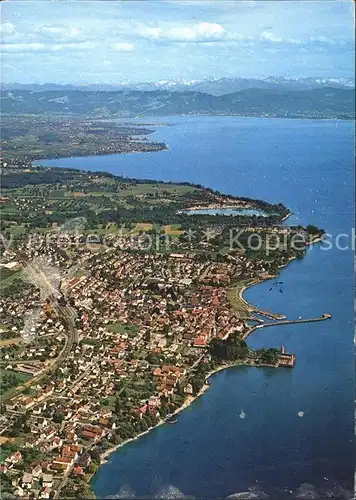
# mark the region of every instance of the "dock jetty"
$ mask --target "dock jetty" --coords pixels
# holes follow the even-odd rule
[[[295,324],[302,323],[310,323],[324,321],[332,318],[332,315],[328,313],[323,313],[321,317],[290,320],[285,319],[268,322],[260,323],[250,328],[243,336],[244,341],[253,331],[263,328],[281,325]]]
[[[282,320],[286,319],[286,315],[281,314],[277,313],[274,313],[270,311],[259,309],[253,309],[251,312],[255,314],[258,314],[266,317],[270,319],[277,320]]]
[[[269,322],[257,325],[255,328],[259,328],[271,326],[282,325],[290,324],[305,323],[317,322],[326,320],[332,318],[332,315],[328,313],[325,313],[320,316],[322,317],[291,320],[284,319],[284,320]]]

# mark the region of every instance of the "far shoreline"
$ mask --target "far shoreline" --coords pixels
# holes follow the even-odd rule
[[[76,120],[80,119],[84,120],[103,121],[108,122],[116,120],[125,120],[126,123],[131,123],[130,120],[158,119],[168,117],[191,117],[195,118],[206,117],[224,117],[256,119],[270,119],[310,121],[317,121],[321,122],[325,121],[340,122],[345,122],[347,123],[355,121],[355,116],[351,117],[324,117],[302,116],[276,116],[256,115],[228,113],[225,112],[220,114],[202,113],[190,114],[176,113],[157,115],[149,115],[149,114],[142,116],[138,115],[128,116],[120,116],[102,117],[94,115],[64,114],[59,114],[53,113],[51,116],[56,119],[71,119]],[[22,115],[18,113],[3,113],[3,116],[8,117],[17,117]],[[176,124],[159,122],[158,126],[171,126]],[[149,123],[148,126],[156,126],[156,123]],[[41,115],[32,113],[31,116],[36,117]]]

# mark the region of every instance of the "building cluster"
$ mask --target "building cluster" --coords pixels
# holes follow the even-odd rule
[[[41,304],[43,298],[34,285],[15,297],[1,299],[2,321],[9,325],[14,317],[17,331],[22,333],[26,325],[20,319],[29,307],[41,310],[32,324],[37,338],[51,346],[35,377],[38,381],[6,400],[6,410],[9,423],[1,428],[2,435],[8,435],[16,425],[18,415],[26,416],[26,432],[21,427],[20,436],[25,436],[15,456],[20,457],[24,449],[39,450],[41,457],[21,468],[8,456],[2,465],[2,472],[10,475],[16,496],[27,497],[34,494],[41,498],[49,498],[52,488],[57,488],[73,476],[84,476],[90,472],[90,463],[82,458],[90,456],[90,451],[125,435],[122,418],[130,425],[151,425],[152,419],[165,419],[167,403],[181,393],[186,398],[194,393],[191,377],[202,359],[209,356],[207,350],[210,340],[217,337],[223,339],[234,331],[244,333],[249,327],[234,311],[227,297],[227,287],[247,270],[245,256],[226,262],[203,261],[193,253],[178,253],[166,254],[124,251],[113,247],[97,253],[79,249],[76,259],[79,264],[73,277],[67,258],[57,254],[55,249],[38,245],[36,250],[23,247],[30,262],[44,252],[48,262],[59,269],[62,277],[57,295]],[[70,340],[57,306],[50,307],[52,299],[75,311],[75,326],[76,338],[69,351],[61,355]],[[21,344],[15,358],[30,363],[38,361],[38,346],[34,343],[26,346]],[[12,371],[15,366],[9,358],[5,367]]]

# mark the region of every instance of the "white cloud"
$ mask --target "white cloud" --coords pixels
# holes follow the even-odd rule
[[[329,37],[322,36],[315,36],[307,37],[302,39],[290,38],[282,38],[278,37],[269,31],[263,31],[260,36],[258,40],[262,41],[274,43],[282,43],[288,45],[288,44],[303,45],[307,45],[311,43],[328,44],[334,45],[336,42],[333,38]],[[340,44],[344,44],[340,39],[339,42]]]
[[[312,42],[328,44],[332,44],[332,45],[336,43],[334,39],[330,37],[326,37],[321,35],[322,36],[318,36],[314,37],[315,36],[309,37],[309,41]]]
[[[227,34],[225,30],[221,25],[214,23],[201,22],[201,23],[188,27],[181,26],[179,27],[164,28],[152,27],[143,27],[138,31],[138,35],[144,38],[159,41],[186,42],[211,42],[223,40]]]
[[[20,52],[35,52],[43,50],[45,47],[45,45],[41,43],[20,43],[8,44],[4,43],[6,44],[1,44],[1,50],[3,53]]]
[[[66,26],[47,25],[43,25],[38,28],[37,31],[46,34],[53,36],[58,36],[61,38],[76,38],[80,36],[82,32],[82,30],[76,27]]]
[[[15,25],[9,22],[7,22],[0,25],[0,31],[1,35],[11,36],[15,34],[16,32]]]
[[[282,39],[278,37],[275,36],[272,32],[264,31],[263,31],[260,36],[260,39],[263,41],[267,41],[271,42],[278,43],[282,42]]]
[[[199,79],[209,76],[253,76],[285,73],[311,76],[317,72],[322,76],[352,74],[354,67],[353,49],[354,39],[353,2],[261,2],[196,1],[167,0],[163,2],[93,2],[90,9],[82,2],[5,2],[2,14],[3,22],[4,64],[8,64],[6,80],[32,81],[90,79],[115,82],[117,78],[117,62],[120,58],[120,78],[134,80],[185,79]],[[137,51],[130,45],[120,45],[124,43],[136,44]]]
[[[218,42],[223,42],[228,44],[233,43],[248,45],[261,43],[293,45],[304,45],[312,43],[328,44],[332,44],[336,43],[334,39],[323,36],[311,37],[294,38],[279,34],[277,35],[269,30],[265,30],[259,33],[244,34],[238,33],[232,30],[226,30],[221,24],[205,22],[201,22],[194,25],[186,26],[147,26],[142,25],[134,29],[136,36],[159,43],[190,43],[188,42],[211,44]]]
[[[161,28],[145,27],[147,28],[143,28],[137,33],[140,35],[144,38],[148,38],[157,39],[163,36],[163,30],[159,29]]]
[[[123,52],[130,52],[134,50],[135,49],[135,45],[131,43],[125,42],[120,42],[118,43],[112,43],[110,46],[112,50]]]
[[[26,53],[49,52],[74,51],[74,52],[81,51],[91,50],[96,48],[96,44],[88,42],[80,43],[53,44],[48,44],[40,43],[34,42],[36,43],[27,43],[1,44],[0,48],[3,53]]]
[[[286,43],[295,44],[299,45],[305,43],[301,40],[300,40],[293,38],[289,38],[291,39],[286,40]]]

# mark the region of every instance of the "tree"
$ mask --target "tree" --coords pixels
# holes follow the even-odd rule
[[[176,388],[177,394],[181,396],[185,395],[184,394],[183,388],[180,382],[178,382]]]
[[[56,423],[61,423],[64,419],[64,414],[61,412],[57,410],[54,414],[53,417],[53,421]]]
[[[160,364],[160,360],[158,356],[152,353],[149,353],[148,357],[147,355],[147,360],[150,364],[154,365],[158,365]]]
[[[117,433],[116,432],[113,436],[112,440],[115,445],[121,444],[122,440],[121,436]]]
[[[203,386],[205,381],[205,377],[200,375],[196,375],[192,378],[191,382],[193,391],[195,395],[198,393]]]
[[[140,424],[140,428],[141,432],[144,432],[148,430],[149,426],[149,424],[146,419],[145,416],[141,419],[139,426]]]
[[[320,232],[319,228],[313,225],[308,225],[306,228],[306,229],[308,233],[308,234],[313,235],[319,234]]]
[[[100,463],[100,453],[98,449],[99,448],[95,448],[89,452],[91,457],[94,462],[99,463]]]
[[[209,345],[209,351],[212,357],[217,359],[219,361],[231,361],[235,360],[244,359],[248,356],[249,352],[246,342],[240,338],[237,332],[233,332],[226,340],[222,340],[217,338],[212,339]]]
[[[98,465],[96,463],[92,462],[93,463],[90,463],[88,467],[88,471],[89,473],[94,474],[98,469]]]
[[[274,348],[271,348],[267,349],[262,349],[256,350],[256,352],[255,353],[258,359],[261,363],[270,364],[275,364],[278,362],[279,358],[280,351],[278,349]]]

